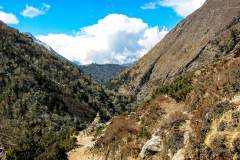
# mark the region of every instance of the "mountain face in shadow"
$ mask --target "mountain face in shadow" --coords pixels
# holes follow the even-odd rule
[[[127,68],[127,65],[109,64],[92,64],[88,65],[81,65],[80,68],[84,73],[89,74],[93,77],[93,79],[102,84],[106,84],[108,82],[114,77],[116,76],[125,69]]]
[[[38,44],[34,39],[11,28],[1,22],[0,25],[0,116],[0,147],[4,147],[6,151],[8,159],[59,159],[58,156],[62,159],[66,158],[66,151],[72,148],[74,144],[74,139],[70,137],[75,131],[83,128],[94,119],[99,112],[103,121],[107,121],[114,112],[113,105],[105,91],[89,76],[83,74],[78,67],[59,57],[54,52],[43,46]]]

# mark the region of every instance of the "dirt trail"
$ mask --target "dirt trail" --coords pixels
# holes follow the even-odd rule
[[[90,153],[89,150],[89,145],[90,147],[93,142],[93,140],[92,142],[93,136],[90,136],[86,135],[81,132],[76,138],[77,138],[77,145],[79,146],[68,153],[68,159],[71,160],[101,160],[101,158],[97,156]]]

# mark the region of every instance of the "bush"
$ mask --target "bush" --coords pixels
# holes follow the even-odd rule
[[[139,133],[139,137],[146,138],[146,139],[150,139],[151,137],[151,133],[144,127],[142,127]]]
[[[14,148],[7,150],[6,154],[8,160],[17,160],[21,159],[26,160],[34,160],[32,159],[40,160],[44,159],[45,160],[51,160],[55,159],[59,160],[63,160],[67,159],[67,157],[66,152],[70,151],[74,146],[76,139],[71,137],[70,138],[70,133],[59,133],[62,135],[57,136],[53,134],[55,133],[51,133],[47,136],[43,137],[42,136],[40,141],[38,141],[39,137],[31,132],[26,135],[26,136],[21,138],[18,143]]]
[[[155,90],[154,95],[158,95],[165,94],[169,95],[173,98],[177,100],[178,102],[180,101],[184,101],[187,95],[192,89],[190,78],[189,76],[185,75],[178,77],[174,82],[170,84],[162,85],[158,88]]]

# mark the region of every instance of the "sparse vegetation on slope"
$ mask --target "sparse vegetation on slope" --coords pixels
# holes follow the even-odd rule
[[[239,115],[240,100],[239,96],[240,88],[240,73],[239,69],[240,63],[240,18],[237,9],[222,11],[223,7],[239,6],[240,3],[236,0],[209,0],[202,8],[182,22],[161,42],[151,51],[131,68],[120,74],[120,76],[114,79],[111,84],[118,91],[126,94],[129,93],[137,96],[141,100],[145,98],[147,99],[129,114],[124,114],[120,116],[113,118],[106,128],[101,130],[101,136],[97,137],[95,146],[91,151],[95,154],[101,155],[102,159],[150,159],[154,160],[165,159],[179,160],[192,159],[231,159],[235,160],[240,159],[239,144],[240,129],[239,126],[240,119]],[[210,8],[217,12],[213,14],[206,18],[205,13],[209,13]],[[214,23],[220,19],[225,19],[217,24]],[[158,63],[153,63],[156,59],[160,59]],[[150,91],[155,89],[155,93]],[[152,94],[152,96],[143,96]],[[123,83],[126,78],[127,82]],[[147,83],[143,84],[147,79]]]
[[[94,119],[96,114],[99,112],[103,121],[108,119],[115,111],[114,106],[108,96],[102,88],[88,76],[84,75],[77,67],[72,65],[65,61],[59,59],[47,49],[37,44],[29,37],[20,33],[16,30],[0,22],[0,147],[4,147],[6,151],[8,159],[23,159],[27,160],[34,159],[66,159],[66,151],[70,150],[74,144],[74,140],[70,136],[75,130],[79,130],[83,128]]]
[[[163,84],[168,84],[184,72],[199,69],[215,61],[229,53],[235,48],[239,41],[239,31],[237,27],[232,27],[239,23],[239,0],[208,0],[202,7],[182,21],[162,40],[147,54],[132,66],[111,81],[111,86],[115,87],[116,91],[122,92],[123,90],[125,94],[131,94],[136,95],[139,100],[150,95],[155,87],[156,81],[157,81]],[[221,33],[225,32],[224,36],[217,40],[215,39],[216,35],[223,34]],[[218,43],[213,44],[214,41]]]
[[[184,101],[187,95],[192,89],[191,83],[190,80],[190,76],[188,75],[184,75],[177,78],[172,83],[168,84],[165,84],[161,85],[160,83],[160,87],[159,87],[154,91],[153,95],[156,95],[165,94],[170,96],[178,101]]]

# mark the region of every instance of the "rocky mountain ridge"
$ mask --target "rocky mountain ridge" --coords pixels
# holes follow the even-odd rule
[[[228,30],[228,26],[235,21],[232,19],[239,17],[240,3],[238,0],[208,0],[202,7],[181,22],[158,44],[132,67],[126,70],[114,79],[112,81],[111,85],[116,90],[122,93],[135,95],[140,99],[145,96],[151,94],[152,91],[156,82],[166,83],[170,82],[183,72],[196,70],[216,60],[225,54],[220,48],[211,52],[209,50],[209,45],[212,43],[216,36],[225,30]]]
[[[154,48],[145,56],[132,67],[126,70],[113,80],[109,87],[123,94],[135,95],[138,99],[138,103],[131,113],[125,113],[112,118],[111,121],[92,132],[88,133],[87,136],[93,136],[91,141],[93,144],[90,149],[86,149],[84,153],[89,157],[101,160],[107,159],[111,160],[116,159],[138,160],[142,159],[157,160],[186,160],[190,159],[213,160],[231,159],[236,160],[240,159],[240,73],[240,2],[237,0],[207,0],[204,6],[188,17],[184,20],[174,29]],[[83,153],[82,158],[86,158]]]
[[[104,126],[98,128],[80,137],[91,137],[85,145],[92,143],[91,148],[85,148],[83,153],[80,157],[81,160],[87,159],[85,155],[99,160],[110,159],[121,159],[138,160],[142,159],[161,160],[175,160],[198,159],[208,160],[211,159],[231,159],[236,160],[240,158],[240,100],[239,88],[240,84],[239,72],[240,60],[239,56],[240,54],[239,50],[201,69],[191,73],[191,79],[189,84],[181,84],[186,82],[178,81],[172,82],[178,85],[178,89],[172,88],[175,92],[185,90],[186,85],[191,85],[191,91],[187,93],[186,97],[179,102],[170,97],[170,95],[164,95],[164,93],[156,93],[154,97],[137,106],[136,109],[129,114],[123,114],[114,118]]]

